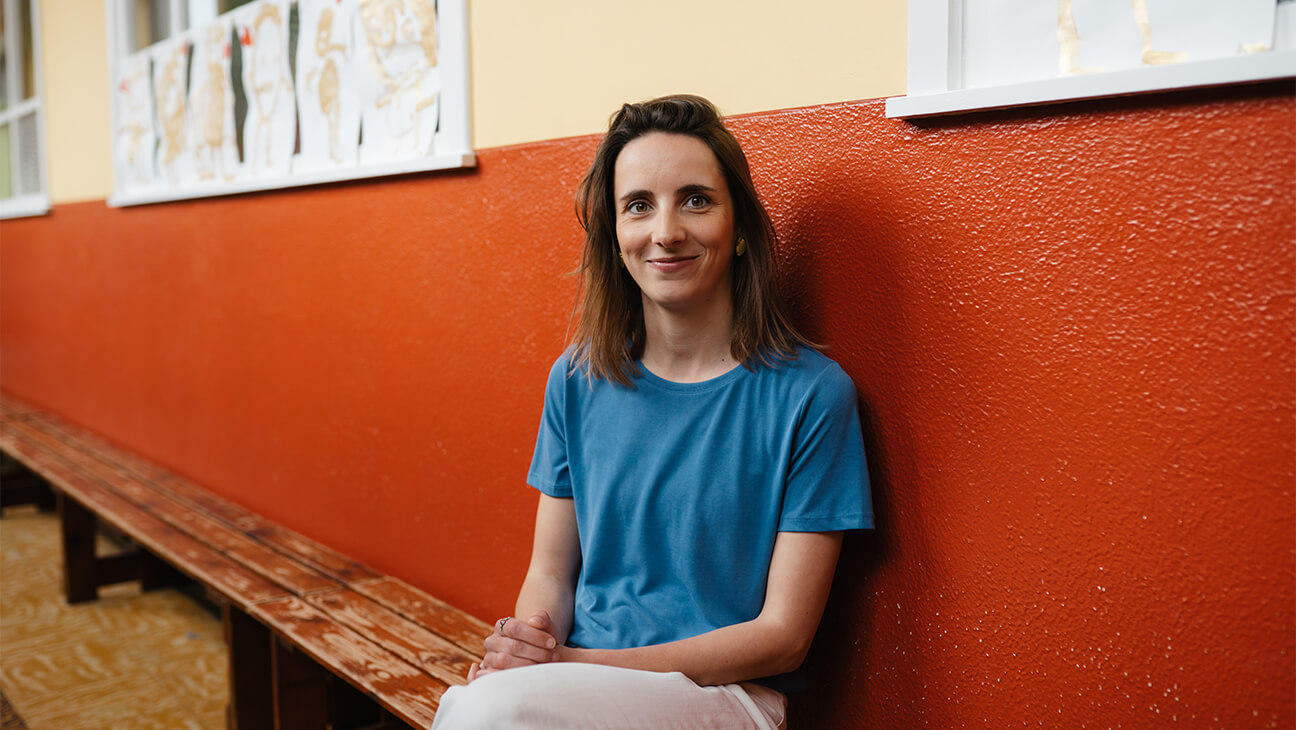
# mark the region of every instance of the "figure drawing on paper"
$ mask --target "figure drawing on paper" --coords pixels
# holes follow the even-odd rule
[[[361,32],[356,39],[364,45],[366,61],[361,72],[365,76],[366,96],[363,116],[361,153],[367,163],[414,158],[430,152],[437,123],[440,82],[437,66],[436,9],[432,0],[360,0]]]
[[[186,135],[186,75],[189,47],[185,39],[161,47],[155,66],[155,79],[154,84],[159,132],[158,163],[168,187],[174,187],[188,181],[188,141]]]
[[[1076,25],[1073,0],[1058,0],[1059,73],[1064,76],[1098,72],[1103,71],[1103,67],[1084,67],[1081,62],[1082,44]],[[1146,0],[1131,0],[1132,19],[1137,29],[1141,44],[1140,59],[1144,65],[1159,65],[1182,62],[1188,59],[1188,53],[1156,50],[1153,43],[1151,24]]]
[[[343,62],[347,59],[346,47],[341,44],[331,42],[331,33],[333,25],[333,11],[326,7],[322,11],[316,37],[316,54],[324,60],[324,66],[318,73],[319,106],[328,124],[328,145],[329,157],[336,162],[342,161],[339,151],[340,98],[338,65],[333,55],[340,55]]]
[[[413,161],[432,154],[437,145],[456,147],[460,142],[452,130],[449,140],[440,138],[441,70],[438,65],[440,19],[436,0],[252,0],[212,20],[123,58],[115,88],[114,157],[121,189],[205,187],[241,180],[278,180],[292,175]]]
[[[1266,53],[1273,47],[1277,0],[1236,0],[1228,4],[1204,0],[1130,0],[1128,7],[1117,0],[1058,0],[1057,32],[1059,56],[1059,75],[1063,76],[1178,63],[1245,54]]]
[[[157,137],[155,129],[149,72],[149,57],[145,54],[130,56],[123,60],[121,76],[117,87],[119,120],[116,131],[116,152],[119,169],[122,173],[121,182],[127,189],[147,186],[155,182],[154,157]]]
[[[354,5],[348,0],[299,0],[300,28],[297,49],[297,98],[301,139],[300,154],[295,163],[295,169],[335,168],[355,164],[360,125],[360,112],[352,82],[351,62],[354,55],[350,41]]]
[[[196,173],[200,181],[230,181],[235,179],[238,165],[233,123],[234,93],[230,75],[231,29],[225,22],[217,21],[199,33],[202,40],[196,47],[190,86],[190,116]]]
[[[276,2],[264,2],[248,7],[248,11],[240,16],[243,20],[240,41],[244,48],[243,61],[243,78],[248,101],[248,113],[244,123],[244,170],[251,177],[275,177],[289,175],[295,134],[295,109],[293,84],[288,71],[287,52],[286,12],[283,4]]]

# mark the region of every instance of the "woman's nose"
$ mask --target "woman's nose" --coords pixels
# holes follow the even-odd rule
[[[676,211],[667,208],[662,210],[655,221],[653,243],[657,245],[668,246],[682,242],[685,236],[681,219]]]

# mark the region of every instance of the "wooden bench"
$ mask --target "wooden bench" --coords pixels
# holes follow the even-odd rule
[[[99,585],[138,579],[145,590],[172,583],[178,572],[199,583],[221,610],[229,659],[229,727],[244,730],[266,728],[429,727],[444,690],[463,681],[470,662],[479,661],[481,642],[490,626],[393,577],[382,574],[226,500],[96,436],[7,396],[0,395],[0,449],[54,488],[62,530],[65,596],[70,603],[96,599]],[[133,553],[104,557],[95,554],[95,529],[101,519],[140,548]],[[25,476],[7,475],[6,482],[28,488]]]

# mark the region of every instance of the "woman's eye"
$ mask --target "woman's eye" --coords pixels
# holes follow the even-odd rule
[[[649,209],[645,201],[634,201],[629,203],[626,208],[627,212],[634,214],[640,214],[645,212]]]
[[[686,207],[697,208],[704,207],[711,201],[705,196],[700,194],[696,194],[688,197],[685,202]]]

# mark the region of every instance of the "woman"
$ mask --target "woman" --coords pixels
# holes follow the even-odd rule
[[[550,370],[541,425],[528,482],[540,492],[531,562],[513,616],[500,619],[465,687],[446,692],[434,727],[727,727],[782,728],[786,699],[775,687],[786,687],[808,651],[828,594],[844,530],[873,526],[854,387],[840,367],[808,346],[784,313],[773,286],[775,236],[767,213],[757,198],[744,155],[710,103],[698,97],[676,96],[622,106],[578,192],[578,210],[586,235],[583,259],[584,293],[574,344]]]

